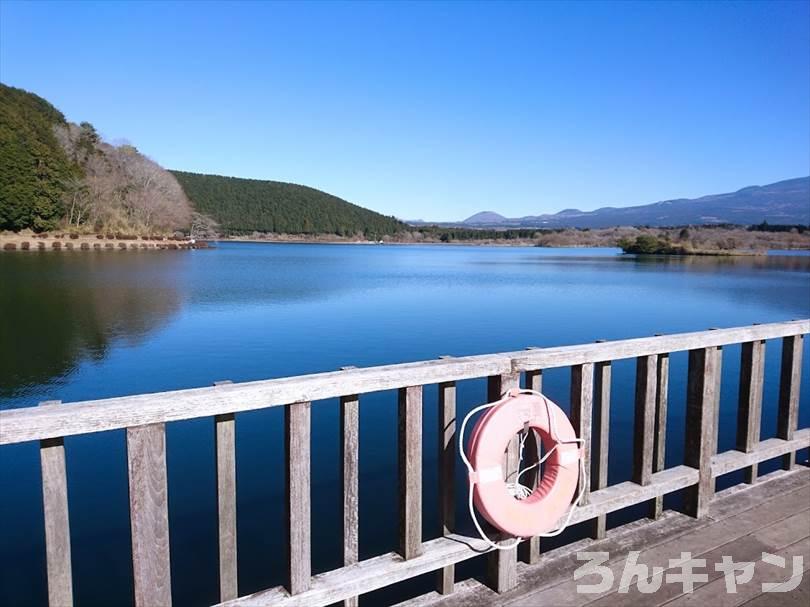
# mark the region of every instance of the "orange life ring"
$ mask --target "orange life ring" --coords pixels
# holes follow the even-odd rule
[[[580,457],[579,440],[566,414],[555,404],[543,396],[513,390],[501,403],[494,406],[481,416],[472,432],[468,450],[471,467],[470,480],[475,507],[491,524],[505,533],[524,538],[540,535],[554,529],[572,503],[580,476]],[[537,431],[546,452],[554,449],[546,461],[541,480],[529,497],[517,500],[508,490],[502,467],[505,451],[513,437],[527,426]]]

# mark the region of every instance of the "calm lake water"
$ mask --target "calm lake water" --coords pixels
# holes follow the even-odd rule
[[[24,407],[49,399],[72,401],[208,385],[217,380],[245,381],[332,370],[345,365],[363,366],[547,346],[788,320],[810,315],[810,257],[801,255],[748,258],[632,258],[609,249],[487,248],[483,247],[224,244],[210,251],[0,255],[0,408]],[[66,438],[75,597],[80,605],[131,604],[132,589],[124,432]],[[175,605],[198,605],[217,602],[216,506],[212,420],[173,423],[167,427],[172,574]],[[241,594],[284,583],[283,448],[282,410],[241,413],[237,418],[239,583]],[[0,447],[0,605],[46,604],[44,541],[37,444]],[[361,398],[361,559],[392,550],[397,546],[396,394],[390,391]],[[325,571],[342,564],[337,402],[321,400],[313,408],[313,572]],[[632,443],[633,360],[614,364],[610,467],[611,483],[630,479],[629,450]],[[425,391],[424,537],[438,536],[436,513],[436,388]],[[667,448],[668,466],[682,463],[686,353],[672,355]],[[740,348],[724,348],[720,449],[733,448]],[[779,343],[768,342],[762,437],[774,436],[778,386]],[[431,588],[431,577],[368,595],[366,605],[385,604]],[[544,390],[567,410],[568,370],[544,373]],[[459,414],[485,401],[484,380],[459,384]],[[800,427],[810,426],[810,390],[806,385],[801,398]],[[464,478],[458,471],[459,522],[467,525]],[[480,573],[482,560],[460,567],[460,576]],[[810,377],[810,352],[805,349],[804,378]],[[613,524],[630,515],[617,512]]]

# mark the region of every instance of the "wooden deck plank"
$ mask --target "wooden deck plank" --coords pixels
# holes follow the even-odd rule
[[[759,560],[761,555],[756,555],[757,560],[753,577],[749,582],[736,585],[736,592],[732,594],[727,591],[726,582],[723,576],[717,577],[711,581],[696,588],[693,593],[682,595],[664,604],[670,607],[701,607],[706,604],[715,607],[737,607],[762,594],[761,586],[763,582],[775,583],[785,581],[791,576],[791,569],[784,568]],[[798,541],[783,548],[779,554],[789,560],[794,556],[802,556],[804,563],[810,563],[810,539],[804,537]],[[743,559],[737,559],[735,553],[735,563]],[[806,518],[803,524],[807,526]]]
[[[698,563],[694,570],[707,576],[707,582],[698,582],[697,587],[723,577],[722,572],[715,570],[714,565],[721,562],[723,555],[732,556],[735,562],[758,562],[763,552],[781,554],[784,548],[792,544],[799,533],[804,533],[810,519],[810,510],[806,509],[773,522],[765,527],[757,528],[758,522],[753,522],[749,528],[751,532],[733,539],[709,551],[699,552],[686,543],[681,542],[680,538],[666,544],[670,548],[669,559],[677,559],[682,552],[689,551],[693,558],[682,561],[695,563],[696,559],[705,559],[705,564]],[[592,607],[632,607],[653,598],[654,604],[661,605],[680,597],[690,595],[683,592],[683,585],[675,583],[664,583],[666,575],[674,571],[670,561],[663,564],[651,563],[644,559],[638,559],[641,563],[664,567],[664,571],[660,575],[650,576],[647,580],[659,583],[661,587],[651,594],[640,593],[636,582],[624,593],[614,592],[596,601],[586,604]],[[722,590],[725,594],[725,585]]]
[[[795,503],[784,504],[784,500],[776,499],[746,511],[722,520],[694,526],[692,530],[651,547],[641,548],[638,562],[652,566],[667,567],[671,558],[676,558],[680,555],[681,549],[690,551],[694,554],[702,554],[723,545],[732,540],[747,534],[759,524],[766,515],[770,520],[786,518],[795,512]],[[527,601],[515,603],[515,605],[555,605],[555,607],[574,606],[595,603],[598,598],[609,597],[602,605],[614,605],[621,597],[617,592],[628,551],[612,551],[610,561],[604,565],[613,572],[615,581],[610,591],[585,597],[577,592],[577,585],[582,584],[596,584],[602,579],[597,575],[587,575],[575,581],[572,575],[568,580],[552,588],[527,597]],[[810,487],[800,490],[804,501],[810,500]]]
[[[443,593],[438,590],[397,603],[390,607],[429,607],[436,604],[437,601],[443,598]],[[473,578],[461,581],[455,584],[454,591],[462,601],[469,592],[481,591],[488,588],[484,584]],[[494,591],[488,591],[494,593]]]
[[[420,607],[428,605],[446,607],[469,607],[488,606],[492,607],[504,605],[532,607],[539,605],[557,605],[553,602],[540,603],[536,597],[537,590],[549,589],[559,584],[570,581],[574,570],[583,563],[575,560],[576,550],[607,551],[625,554],[630,550],[643,550],[728,518],[744,510],[750,510],[777,496],[790,495],[810,485],[810,473],[805,476],[776,472],[761,478],[763,485],[739,485],[718,494],[707,516],[699,521],[672,511],[666,511],[658,521],[654,522],[642,520],[608,531],[607,539],[595,542],[588,539],[545,553],[539,566],[519,565],[518,574],[519,585],[512,591],[500,595],[479,584],[471,584],[458,589],[454,595],[429,602],[419,602]],[[800,503],[806,496],[795,496]]]
[[[468,607],[474,605],[524,605],[533,607],[540,604],[557,605],[554,601],[541,604],[535,596],[539,591],[551,589],[559,584],[572,581],[573,570],[582,564],[574,559],[575,550],[601,550],[625,554],[630,550],[643,550],[706,527],[712,524],[756,507],[769,500],[788,495],[807,488],[810,483],[810,470],[799,474],[773,473],[762,478],[761,485],[738,485],[722,492],[717,495],[706,517],[699,521],[672,511],[666,511],[658,522],[640,521],[609,531],[606,540],[594,542],[587,540],[544,554],[539,566],[522,565],[519,571],[519,586],[509,593],[498,595],[479,588],[468,588],[464,593],[435,603],[443,607]],[[564,597],[577,594],[570,588],[559,593]],[[631,530],[623,536],[619,534],[626,528]],[[797,496],[800,502],[808,496]],[[758,516],[752,516],[750,520],[756,520]]]
[[[806,607],[810,602],[810,571],[806,569],[798,588],[789,593],[779,592],[764,593],[749,601],[744,603],[745,607]]]

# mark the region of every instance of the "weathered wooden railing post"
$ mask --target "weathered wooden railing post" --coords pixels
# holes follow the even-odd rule
[[[589,503],[590,486],[589,482],[591,467],[591,442],[592,423],[594,366],[592,362],[571,366],[571,384],[570,388],[571,400],[571,421],[578,438],[582,439],[581,453],[586,477],[580,479],[580,487],[577,491],[582,490],[581,506]]]
[[[229,413],[214,416],[216,462],[218,542],[220,601],[235,599],[238,595],[237,550],[236,507],[236,470],[235,447],[235,414]],[[230,385],[230,380],[215,382],[215,386]]]
[[[708,349],[714,357],[715,370],[714,372],[715,388],[713,394],[713,402],[712,406],[714,414],[712,441],[713,448],[712,455],[718,454],[720,417],[720,403],[722,379],[722,346]]]
[[[439,516],[442,534],[446,535],[454,531],[455,523],[455,474],[456,442],[456,382],[445,382],[438,385],[438,429],[439,503]],[[438,571],[437,584],[437,591],[441,594],[451,594],[454,589],[455,565],[447,565]]]
[[[541,552],[540,538],[535,536],[521,543],[518,547],[518,556],[521,561],[528,564],[536,564],[540,560]],[[524,451],[524,457],[528,462],[539,458],[541,454],[541,441],[534,430],[526,440]],[[538,392],[542,392],[542,369],[533,369],[525,372],[524,387]],[[527,473],[524,478],[528,486],[535,487],[541,474],[541,468],[537,467],[536,469]]]
[[[608,481],[610,402],[611,378],[611,361],[596,363],[594,374],[594,388],[596,421],[598,425],[595,431],[596,441],[595,441],[598,457],[595,461],[596,467],[592,476],[591,491],[606,488]],[[606,515],[602,514],[594,519],[591,525],[591,536],[595,539],[603,539],[606,535]]]
[[[359,398],[357,394],[340,397],[340,407],[341,425],[340,429],[341,441],[341,461],[343,504],[343,541],[344,565],[357,564],[359,557]],[[356,595],[343,600],[344,607],[357,607],[359,599]],[[342,367],[342,370],[347,370],[355,367]]]
[[[398,423],[399,443],[398,447],[399,469],[399,524],[400,554],[406,559],[411,559],[422,554],[422,418],[423,390],[422,386],[413,386],[399,389],[399,419]]]
[[[127,428],[127,450],[134,589],[136,607],[171,606],[171,585],[168,516],[165,423],[147,425]]]
[[[73,603],[72,576],[67,484],[64,442],[62,438],[51,438],[40,441],[40,454],[42,481],[43,507],[45,527],[48,602],[51,607],[70,607]],[[62,401],[46,401],[39,405],[58,405]]]
[[[651,517],[661,516],[664,495],[684,489],[684,511],[698,518],[708,512],[717,476],[744,469],[748,483],[756,481],[758,463],[780,457],[788,469],[794,464],[796,451],[810,447],[810,428],[797,429],[803,336],[810,331],[810,320],[759,326],[461,358],[319,374],[216,387],[80,402],[64,407],[48,402],[37,408],[0,410],[0,446],[40,440],[48,595],[51,606],[72,604],[70,538],[64,437],[125,429],[135,607],[170,606],[172,602],[167,498],[166,423],[213,416],[216,465],[220,600],[235,605],[326,605],[342,601],[346,607],[356,607],[359,595],[435,571],[439,593],[454,592],[455,564],[478,556],[484,544],[475,537],[458,537],[454,528],[454,463],[457,449],[456,382],[488,376],[488,401],[498,400],[505,391],[518,385],[520,371],[525,371],[526,388],[541,390],[542,368],[571,368],[571,421],[584,442],[583,457],[593,482],[583,487],[586,507],[574,513],[573,524],[588,523],[595,538],[605,537],[605,515],[638,503],[652,504]],[[236,413],[285,406],[286,497],[289,538],[289,584],[237,598],[235,418]],[[359,394],[399,389],[400,555],[389,553],[358,562]],[[311,576],[311,402],[340,397],[344,567]],[[607,488],[611,361],[636,357],[635,432],[633,481]],[[439,518],[443,536],[422,543],[422,385],[438,384]],[[690,352],[685,417],[685,465],[664,469],[669,359],[668,352]],[[722,347],[742,343],[736,450],[715,454],[717,446]],[[782,339],[782,351],[776,438],[759,440],[766,339]],[[492,551],[488,557],[488,582],[498,593],[512,590],[517,584],[517,550]],[[507,449],[503,472],[512,481],[517,471],[518,439],[516,435]],[[521,543],[520,558],[530,564],[540,561],[537,537]],[[527,437],[524,458],[533,459],[531,437]]]
[[[802,335],[783,337],[777,424],[777,437],[786,440],[792,440],[797,427],[800,386],[803,339]],[[792,451],[782,456],[782,467],[789,470],[795,463],[796,453]]]
[[[496,550],[488,556],[488,576],[489,584],[496,592],[503,593],[517,586],[517,548],[510,550]],[[520,373],[513,372],[489,377],[487,385],[487,396],[489,403],[499,400],[503,394],[512,388],[519,387]],[[518,441],[517,436],[510,443],[506,453],[505,479],[517,468],[518,460]],[[505,540],[506,543],[513,540]]]
[[[289,544],[288,561],[289,592],[293,595],[309,590],[311,577],[311,469],[310,464],[311,402],[298,402],[285,407],[285,444],[287,471],[286,478],[286,488]]]
[[[687,488],[684,492],[684,507],[687,514],[700,518],[706,514],[714,492],[714,479],[712,475],[711,461],[714,450],[713,440],[715,415],[713,409],[716,403],[715,392],[717,387],[716,374],[717,357],[711,348],[702,348],[689,351],[689,357],[685,430],[685,450],[684,459],[685,465],[698,469],[699,479],[697,484]]]
[[[649,485],[652,479],[654,452],[656,395],[657,389],[657,355],[639,356],[636,361],[636,370],[633,457],[633,470],[632,481],[643,486]],[[651,505],[651,510],[655,509],[654,499]]]
[[[756,447],[760,440],[762,398],[763,394],[765,341],[759,340],[742,344],[740,372],[738,420],[737,424],[736,445],[737,450],[750,454]],[[758,464],[754,463],[743,471],[746,483],[755,483],[758,473]]]
[[[667,415],[669,380],[669,354],[663,353],[658,356],[657,362],[655,419],[653,467],[653,472],[659,472],[665,469]],[[651,518],[658,519],[663,513],[663,496],[657,496],[653,501],[651,509]]]

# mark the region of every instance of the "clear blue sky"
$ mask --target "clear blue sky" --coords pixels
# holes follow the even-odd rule
[[[385,213],[411,219],[457,220],[485,208],[513,216],[577,208],[620,206],[720,192],[810,174],[810,2],[561,4],[363,3],[22,3],[0,2],[0,81],[36,92],[51,101],[73,121],[89,120],[109,140],[125,139],[168,168],[305,183]]]

